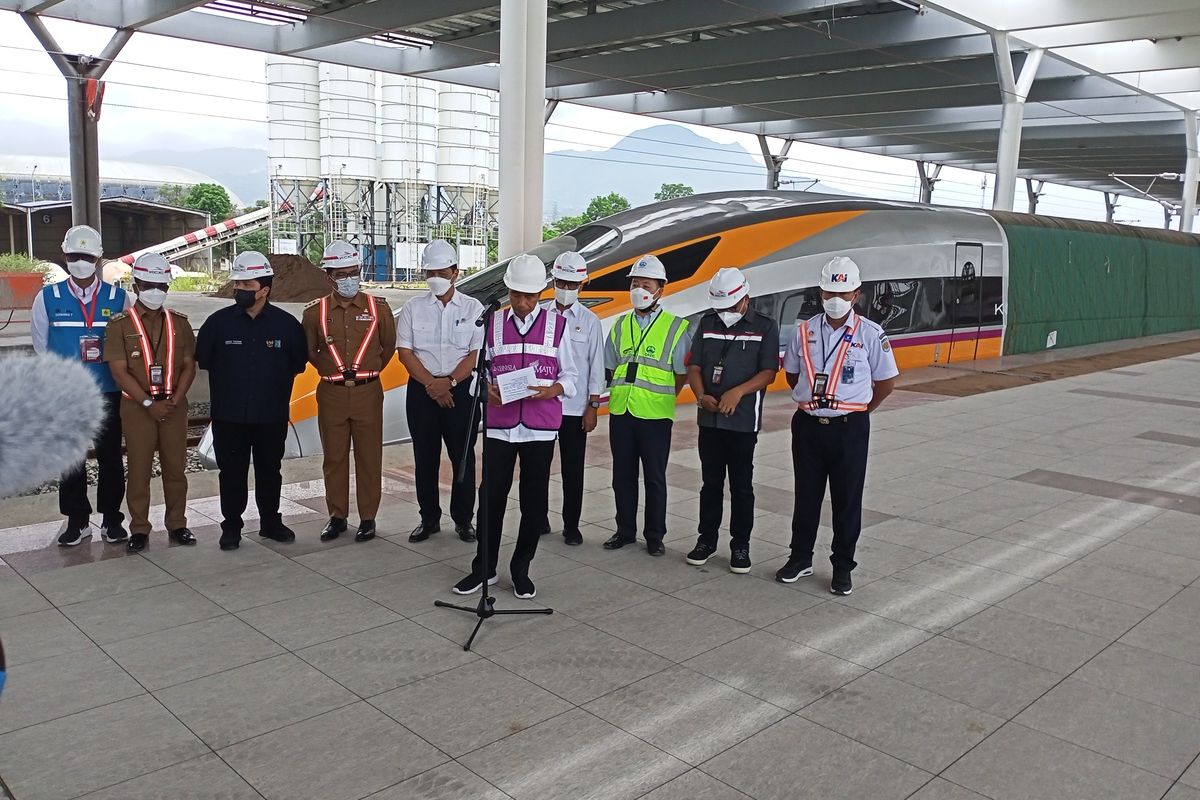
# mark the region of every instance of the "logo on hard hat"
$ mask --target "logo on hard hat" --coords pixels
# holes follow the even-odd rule
[[[849,277],[847,273],[839,273],[831,275],[831,282],[849,282]]]

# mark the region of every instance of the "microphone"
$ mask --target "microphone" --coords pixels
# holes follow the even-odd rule
[[[81,363],[50,355],[11,357],[0,359],[0,498],[18,494],[58,477],[66,470],[83,461],[102,424],[104,414],[103,397],[95,380]]]
[[[478,327],[484,326],[491,315],[501,307],[501,301],[498,299],[493,299],[487,304],[485,306],[483,311],[474,324]]]

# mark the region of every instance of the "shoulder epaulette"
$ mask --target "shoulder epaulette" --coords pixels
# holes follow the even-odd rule
[[[116,322],[126,318],[129,316],[128,312],[122,311],[112,316],[109,321],[112,322]]]
[[[170,309],[171,313],[180,318],[184,319],[188,319],[188,315],[176,309]]]
[[[318,306],[323,298],[318,298],[311,301],[304,306],[304,310]]]

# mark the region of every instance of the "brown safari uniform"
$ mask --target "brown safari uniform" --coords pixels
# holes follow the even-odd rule
[[[153,528],[149,519],[151,473],[154,453],[158,450],[166,509],[165,522],[168,531],[187,527],[186,515],[187,485],[186,473],[188,412],[185,398],[180,398],[180,405],[161,424],[153,419],[145,408],[130,398],[122,397],[120,412],[127,452],[127,503],[130,514],[130,531],[134,534],[149,534]],[[195,355],[195,337],[186,315],[174,310],[150,311],[137,304],[133,310],[113,316],[106,330],[104,357],[105,362],[125,361],[138,385],[150,395],[150,383],[146,366],[161,365],[165,374],[172,346],[174,350],[174,369],[170,385],[177,386],[184,367],[184,359]],[[142,341],[131,317],[134,310],[139,314],[153,353],[149,360]],[[175,339],[171,342],[165,330],[165,312],[173,316]]]
[[[349,301],[336,293],[309,304],[304,310],[302,322],[307,341],[310,360],[322,379],[317,388],[318,426],[324,453],[323,467],[328,511],[331,517],[347,519],[349,507],[349,453],[353,443],[358,511],[361,520],[374,520],[380,504],[382,488],[383,390],[377,374],[396,356],[396,334],[395,319],[386,299],[374,297],[375,313],[371,311],[369,295],[361,291]],[[321,317],[322,301],[326,305],[325,329]]]

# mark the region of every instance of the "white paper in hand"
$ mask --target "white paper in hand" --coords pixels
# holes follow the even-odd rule
[[[540,385],[533,365],[524,368],[501,374],[496,377],[496,384],[500,394],[501,404],[505,405],[532,396],[535,392],[528,387]]]

